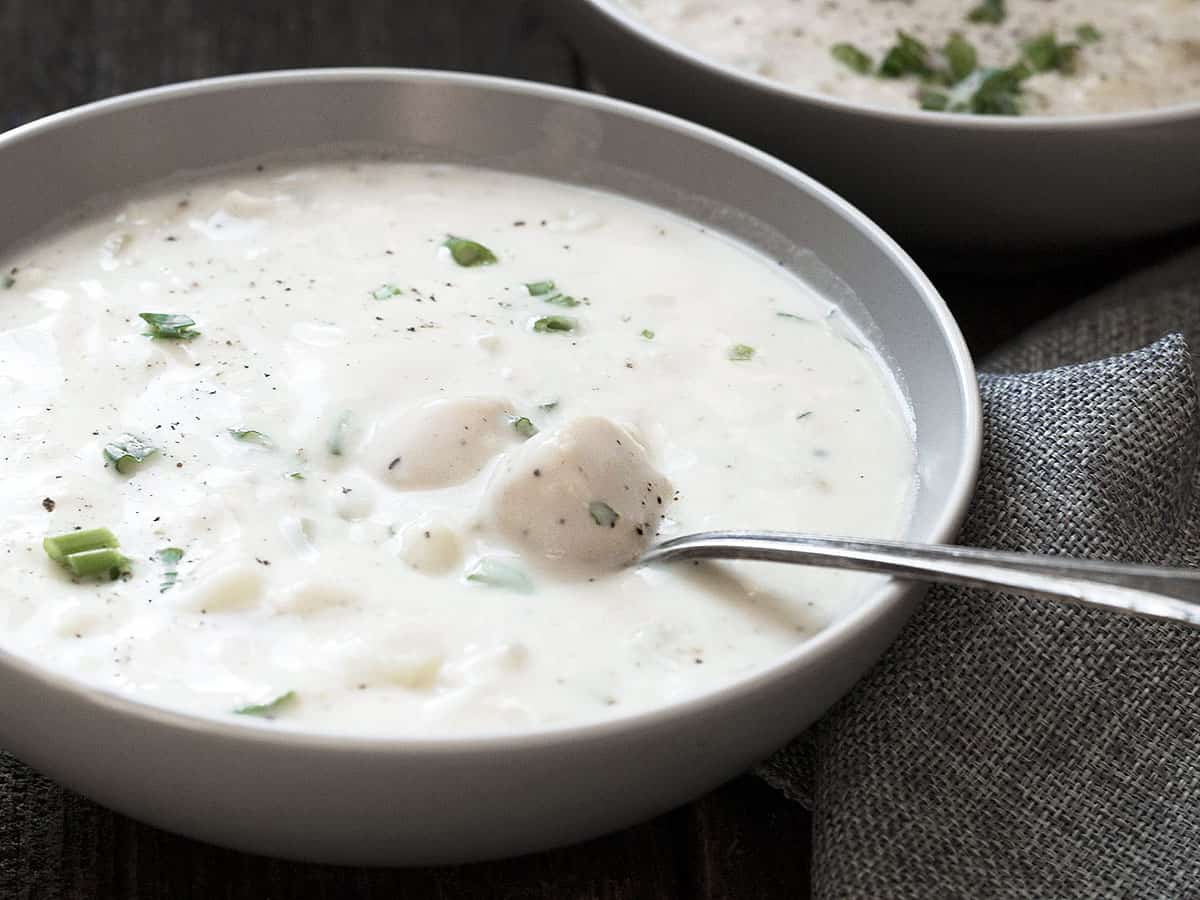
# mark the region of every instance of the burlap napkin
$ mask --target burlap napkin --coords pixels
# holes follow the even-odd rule
[[[813,729],[762,767],[760,775],[814,810],[814,892],[818,898],[1200,897],[1200,631],[984,591],[936,589],[879,665]],[[1050,321],[986,362],[980,381],[986,420],[981,477],[962,540],[979,546],[1187,566],[1200,566],[1200,408],[1186,335],[1200,336],[1200,251],[1132,279]]]

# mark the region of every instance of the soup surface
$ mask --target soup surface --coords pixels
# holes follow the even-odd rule
[[[896,387],[875,358],[847,334],[830,304],[774,262],[676,215],[613,195],[498,172],[359,158],[261,165],[158,186],[83,217],[8,255],[0,298],[0,506],[3,510],[0,641],[5,649],[139,700],[216,716],[271,718],[273,726],[396,735],[490,732],[605,717],[691,694],[762,667],[854,605],[875,580],[761,564],[643,567],[627,565],[657,536],[739,526],[896,537],[906,522],[915,469],[909,422]]]
[[[622,4],[665,35],[717,61],[805,90],[874,106],[986,114],[1067,115],[1131,111],[1200,100],[1200,1],[1192,0],[807,0],[621,0]]]

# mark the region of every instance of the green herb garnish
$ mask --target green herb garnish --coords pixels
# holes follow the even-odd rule
[[[984,0],[981,4],[972,9],[967,16],[969,22],[981,24],[1000,24],[1005,20],[1007,13],[1005,0]]]
[[[128,434],[123,434],[116,440],[106,444],[103,449],[103,457],[113,465],[116,471],[121,474],[127,474],[138,465],[157,452],[157,448],[147,443],[141,438]]]
[[[533,331],[540,333],[551,332],[569,332],[574,330],[577,326],[577,320],[570,317],[555,315],[542,317],[535,320],[532,325]]]
[[[494,264],[498,261],[496,256],[490,249],[475,241],[455,236],[448,236],[443,245],[448,248],[454,261],[460,266],[469,267]]]
[[[538,282],[526,283],[525,286],[528,292],[532,296],[543,296],[552,293],[555,289],[555,282],[551,279]]]
[[[66,566],[78,577],[106,574],[113,581],[130,571],[129,560],[118,551],[119,542],[109,529],[97,528],[72,532],[44,538],[42,546],[50,559]]]
[[[231,435],[238,440],[257,444],[267,448],[273,448],[275,443],[265,434],[260,431],[249,429],[236,429],[232,428],[228,430]]]
[[[158,313],[139,313],[139,317],[145,321],[150,329],[143,334],[158,339],[181,340],[191,340],[198,336],[201,332],[194,330],[195,321],[186,315]]]
[[[182,548],[169,547],[158,551],[155,556],[163,566],[163,579],[160,585],[160,593],[163,593],[175,585],[178,577],[177,567],[183,556]]]
[[[249,704],[238,707],[233,710],[234,714],[266,718],[274,718],[278,712],[296,700],[296,693],[290,690],[269,701],[257,704]]]
[[[887,53],[879,67],[879,74],[884,77],[897,78],[910,74],[921,76],[928,76],[932,74],[928,49],[922,42],[900,29],[897,33],[897,42]]]
[[[641,337],[646,340],[653,340],[655,337],[655,331],[648,329],[643,329],[640,333]]]
[[[402,289],[393,284],[386,283],[370,292],[374,299],[379,300],[386,300],[399,295],[403,292]]]
[[[285,474],[287,475],[284,476],[292,480],[305,480],[305,476],[303,473],[296,471]]]
[[[1076,71],[1079,48],[1078,44],[1060,44],[1053,32],[1046,32],[1024,43],[1022,48],[1024,57],[1036,72],[1057,71],[1066,74],[1072,74]]]
[[[1081,43],[1088,44],[1099,42],[1103,39],[1103,35],[1092,23],[1083,23],[1074,30],[1077,38]]]
[[[949,73],[953,84],[963,80],[976,70],[978,60],[976,48],[958,32],[953,32],[943,49],[949,68]]]
[[[831,53],[834,59],[842,63],[860,74],[868,74],[874,66],[873,60],[871,56],[849,43],[837,43],[831,49]]]
[[[558,293],[544,298],[544,302],[565,307],[574,307],[579,305],[580,301],[569,295]]]
[[[621,516],[609,505],[605,502],[601,501],[592,501],[588,506],[589,513],[595,524],[602,527],[615,528],[617,522]]]
[[[533,437],[538,433],[538,429],[529,418],[525,417],[510,416],[510,421],[514,430],[520,435],[528,439]]]
[[[15,277],[11,274],[6,273],[0,280],[0,288],[7,290],[15,286],[16,282]]]
[[[736,344],[729,349],[728,358],[733,361],[750,361],[754,356],[756,351],[754,347],[744,344]]]
[[[511,590],[521,593],[529,593],[533,591],[534,585],[527,575],[522,570],[494,558],[486,557],[479,560],[467,574],[465,579],[468,581]]]

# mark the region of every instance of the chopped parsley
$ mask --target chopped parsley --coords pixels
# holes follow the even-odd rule
[[[521,593],[529,593],[533,591],[534,586],[531,580],[521,569],[495,558],[486,557],[479,560],[466,575],[466,581],[515,591]]]
[[[538,429],[529,418],[522,416],[510,416],[510,421],[514,430],[520,435],[525,438],[531,438],[538,433]]]
[[[605,502],[601,501],[592,501],[588,508],[590,516],[597,526],[603,527],[614,528],[620,516],[612,507]]]
[[[386,300],[399,295],[403,293],[402,289],[393,284],[385,283],[372,291],[371,294],[375,300]]]
[[[177,566],[184,556],[181,548],[169,547],[158,551],[155,556],[163,566],[163,579],[160,585],[160,593],[164,593],[176,584],[178,576]]]
[[[231,435],[238,440],[257,444],[264,447],[270,448],[274,447],[273,441],[263,432],[251,429],[232,429],[227,429]]]
[[[753,347],[748,345],[739,343],[732,346],[729,351],[728,358],[733,361],[750,361],[754,356],[756,351]]]
[[[648,329],[643,329],[640,333],[641,337],[646,340],[653,340],[655,337],[655,331]]]
[[[875,67],[871,56],[849,43],[842,42],[834,45],[831,49],[831,53],[834,59],[842,63],[860,74],[867,74]]]
[[[537,318],[532,324],[532,330],[539,333],[556,332],[572,332],[577,326],[577,320],[567,316],[553,315]]]
[[[980,24],[1001,24],[1007,17],[1006,0],[984,0],[979,5],[970,10],[967,16],[969,22]]]
[[[930,62],[928,48],[916,38],[901,30],[897,34],[897,41],[885,56],[879,67],[879,76],[890,78],[897,78],[910,74],[921,76],[928,76],[934,73]]]
[[[117,439],[106,444],[103,449],[103,456],[115,469],[119,474],[128,474],[137,466],[156,453],[158,449],[141,438],[130,434],[123,434]]]
[[[1066,74],[1076,73],[1078,54],[1080,49],[1079,45],[1070,43],[1059,43],[1053,32],[1047,32],[1037,36],[1023,44],[1023,56],[1036,72],[1057,71]]]
[[[946,58],[952,83],[960,82],[973,73],[977,69],[978,59],[975,47],[958,32],[953,32],[943,49],[943,53]]]
[[[453,259],[460,267],[471,267],[496,264],[498,260],[494,253],[487,247],[475,241],[451,235],[442,245],[448,248]]]
[[[149,330],[143,333],[147,336],[158,339],[181,340],[192,340],[201,333],[194,329],[195,321],[186,315],[161,313],[139,313],[139,317],[147,323]]]
[[[268,701],[261,703],[244,705],[236,708],[232,711],[238,715],[252,716],[271,719],[275,717],[281,710],[295,701],[297,696],[294,691],[289,690]]]

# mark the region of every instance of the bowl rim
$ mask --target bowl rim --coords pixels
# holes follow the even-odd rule
[[[705,142],[779,176],[829,206],[874,243],[883,256],[914,284],[934,318],[952,357],[963,400],[962,462],[950,487],[951,499],[932,523],[932,540],[953,541],[972,497],[982,445],[982,412],[973,363],[960,329],[936,288],[901,247],[862,212],[808,175],[747,144],[688,121],[627,102],[555,85],[488,75],[407,68],[352,67],[287,70],[223,76],[159,86],[92,102],[29,122],[0,135],[0,160],[8,147],[65,126],[133,108],[202,95],[312,83],[380,82],[455,85],[595,109]],[[606,739],[624,732],[662,726],[736,700],[786,676],[875,623],[906,598],[912,588],[891,580],[853,610],[768,664],[710,690],[610,718],[512,731],[484,731],[453,735],[365,735],[246,720],[228,721],[209,715],[161,706],[99,687],[40,665],[0,647],[0,674],[15,673],[49,691],[64,692],[79,701],[156,726],[203,737],[297,749],[303,748],[358,754],[397,753],[480,754]]]
[[[1171,104],[1164,107],[1117,112],[1066,115],[1000,116],[966,115],[917,109],[906,110],[860,103],[813,91],[809,91],[743,70],[700,53],[646,24],[635,15],[625,10],[617,0],[573,0],[588,5],[611,22],[676,60],[789,102],[800,101],[838,112],[855,114],[893,123],[951,129],[974,129],[987,132],[1047,132],[1108,130],[1157,126],[1191,118],[1200,118],[1200,99]]]

